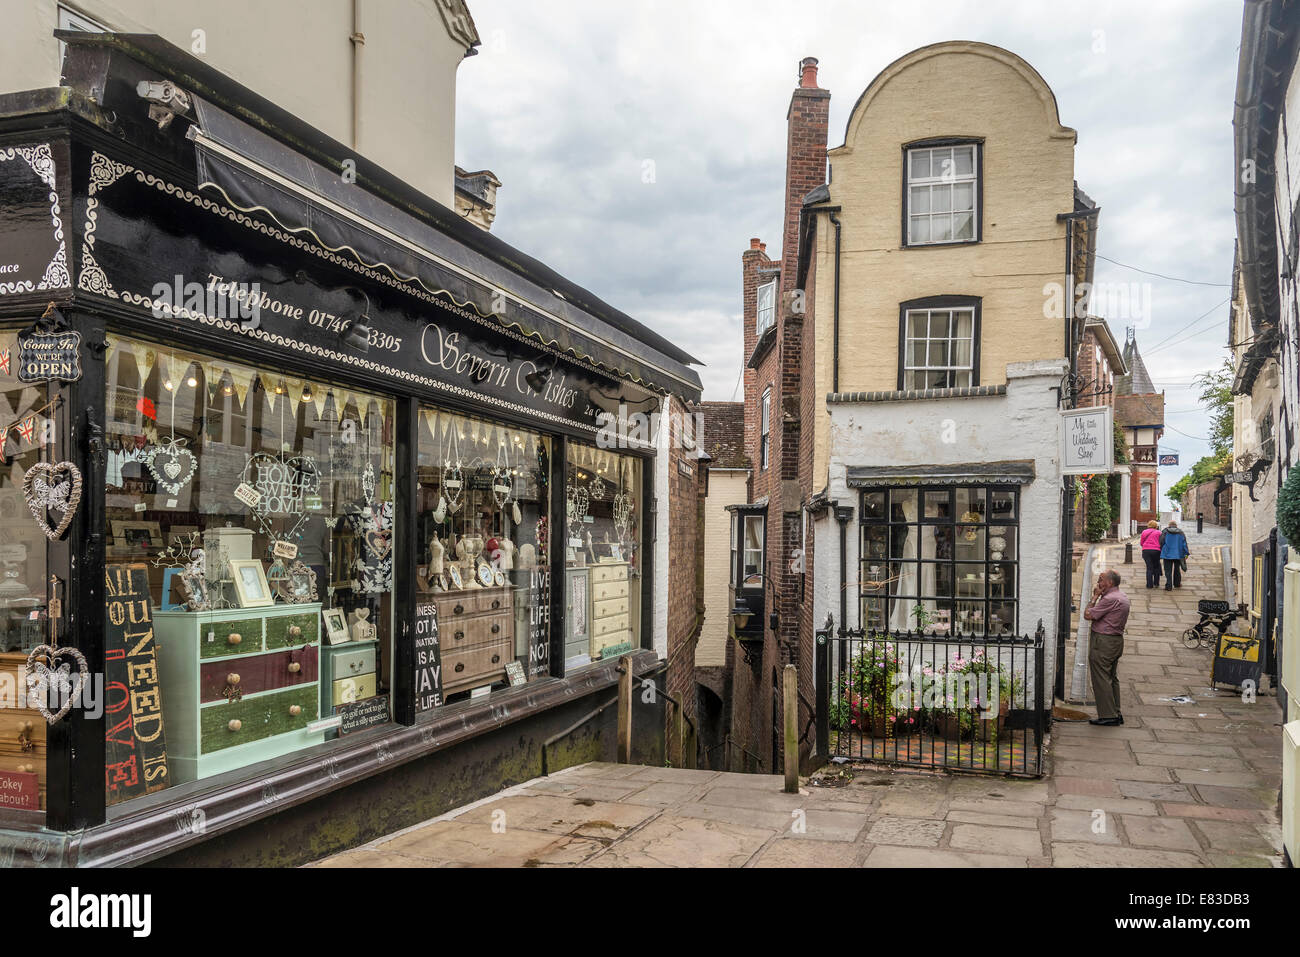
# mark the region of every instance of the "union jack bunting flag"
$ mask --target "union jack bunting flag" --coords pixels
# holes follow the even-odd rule
[[[18,432],[24,441],[30,442],[33,437],[35,429],[35,417],[28,417],[21,422],[17,427]]]
[[[7,375],[11,374],[11,353],[10,349],[0,350],[0,371]]]

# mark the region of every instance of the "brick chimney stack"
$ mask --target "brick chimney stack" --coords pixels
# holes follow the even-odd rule
[[[799,216],[804,196],[814,188],[826,182],[826,154],[830,92],[817,86],[818,59],[806,56],[799,64],[799,84],[793,92],[787,116],[788,130],[784,229],[782,239],[782,292],[787,293],[794,288],[797,258]]]

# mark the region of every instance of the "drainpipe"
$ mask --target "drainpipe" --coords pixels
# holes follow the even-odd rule
[[[839,393],[839,361],[840,339],[840,279],[841,247],[841,223],[837,215],[838,210],[834,210],[829,213],[829,218],[835,230],[835,262],[833,304],[833,375],[832,392]]]
[[[351,145],[354,150],[361,151],[361,127],[362,67],[362,55],[365,39],[362,29],[361,0],[352,0],[352,31],[349,39],[352,45],[351,91],[352,96]]]

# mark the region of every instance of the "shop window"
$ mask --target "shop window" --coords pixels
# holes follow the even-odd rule
[[[417,539],[416,706],[420,710],[549,674],[551,586],[547,553],[548,538],[550,441],[539,434],[490,421],[428,407],[421,409],[418,476],[419,493]]]
[[[891,633],[921,630],[943,635],[1012,635],[1018,623],[1018,490],[993,486],[957,486],[945,488],[897,487],[864,491],[862,501],[860,577],[863,627],[869,631]]]
[[[642,461],[638,458],[570,441],[566,473],[566,525],[562,537],[566,563],[565,665],[568,669],[640,647],[642,594],[645,588],[641,542],[642,502]]]
[[[0,809],[43,811],[46,806],[46,719],[27,702],[21,676],[28,652],[47,641],[50,627],[47,613],[50,594],[47,569],[47,539],[27,505],[23,477],[37,464],[58,462],[55,425],[66,420],[44,386],[34,386],[17,379],[17,332],[5,331],[0,333],[0,440],[4,466],[0,474],[0,721]],[[65,634],[63,644],[73,644]]]
[[[109,805],[162,788],[246,767],[390,720],[394,541],[394,483],[393,402],[343,386],[125,338],[110,339],[107,362],[105,510],[106,521],[107,797]],[[152,620],[156,654],[140,641],[146,616]]]

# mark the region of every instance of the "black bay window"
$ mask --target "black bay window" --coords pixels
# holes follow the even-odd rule
[[[938,635],[1010,635],[1018,633],[1019,531],[1019,491],[1014,487],[989,485],[901,486],[866,488],[862,491],[860,573],[862,626],[871,633],[918,631]]]

